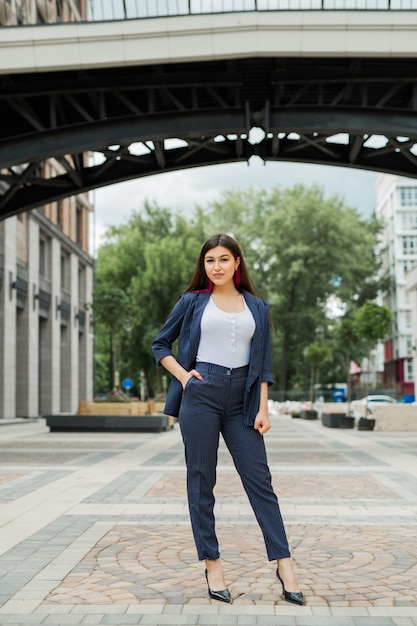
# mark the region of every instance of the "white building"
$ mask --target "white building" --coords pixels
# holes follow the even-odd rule
[[[406,280],[406,287],[409,293],[409,297],[412,310],[412,324],[413,358],[414,380],[414,389],[417,390],[417,265],[407,273]]]
[[[382,303],[392,310],[393,317],[391,338],[384,344],[384,370],[385,386],[396,389],[399,395],[414,394],[414,385],[413,348],[415,344],[413,337],[412,300],[409,292],[406,287],[406,276],[408,271],[417,265],[417,180],[384,174],[377,181],[377,200],[376,213],[383,225],[379,248],[382,261],[382,271],[392,279],[391,288],[383,297]]]

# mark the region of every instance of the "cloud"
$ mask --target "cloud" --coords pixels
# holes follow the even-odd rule
[[[277,185],[287,187],[301,182],[309,186],[315,183],[323,187],[326,196],[338,195],[350,206],[356,209],[365,216],[370,216],[376,204],[375,184],[379,174],[369,171],[301,163],[273,162],[264,162],[258,158],[252,158],[249,163],[243,162],[194,168],[155,175],[102,188],[95,191],[92,199],[95,206],[93,245],[93,251],[97,249],[108,226],[123,223],[128,219],[132,211],[140,209],[145,199],[155,202],[159,205],[186,214],[192,212],[196,205],[204,206],[221,195],[223,190],[248,187],[269,189]]]

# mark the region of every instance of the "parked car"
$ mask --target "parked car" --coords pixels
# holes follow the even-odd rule
[[[397,400],[387,395],[376,395],[370,395],[360,400],[356,400],[351,402],[351,409],[354,416],[365,416],[366,409],[368,413],[372,413],[372,406],[382,406],[397,403]]]

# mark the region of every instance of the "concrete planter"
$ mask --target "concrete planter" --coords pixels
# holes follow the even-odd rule
[[[417,405],[402,403],[397,403],[390,405],[372,406],[372,419],[375,419],[375,431],[417,431]]]
[[[358,427],[357,425],[358,430],[373,430],[375,426],[375,419],[370,419],[362,417],[358,419]]]
[[[355,422],[355,418],[350,416],[346,415],[346,413],[322,413],[322,424],[327,427],[334,428],[354,428]]]
[[[147,403],[138,401],[124,402],[96,402],[80,401],[78,409],[78,414],[84,416],[99,416],[110,415],[108,416],[117,415],[123,416],[130,415],[143,415],[147,412]]]
[[[346,415],[343,413],[322,413],[322,417],[321,418],[323,426],[325,426],[331,428],[339,428],[339,419],[340,417],[344,417]]]
[[[355,418],[344,414],[339,416],[339,428],[352,428],[353,430],[355,423]]]
[[[315,410],[302,410],[301,413],[301,418],[304,419],[313,420],[318,419],[318,412]]]
[[[171,429],[174,425],[174,418],[165,414],[129,415],[76,415],[60,414],[46,416],[46,424],[50,429],[51,432],[161,432]]]

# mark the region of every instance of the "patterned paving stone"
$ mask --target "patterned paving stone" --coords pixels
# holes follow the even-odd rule
[[[269,464],[301,465],[304,464],[322,464],[337,465],[349,464],[354,461],[349,461],[349,459],[341,455],[325,450],[321,452],[312,452],[307,449],[292,450],[290,451],[282,450],[278,452],[274,450],[268,449],[268,460]],[[230,456],[228,452],[221,449],[219,453],[219,464],[225,464],[230,462]]]
[[[17,472],[15,473],[7,473],[9,474],[4,473],[0,473],[0,484],[1,484],[15,480],[25,475],[26,474],[21,472]]]
[[[91,438],[83,439],[82,435],[78,440],[74,438],[53,438],[51,439],[39,438],[10,441],[6,443],[0,443],[0,461],[1,465],[38,465],[42,464],[51,465],[61,465],[86,459],[91,455],[88,463],[99,461],[102,457],[98,456],[94,457],[95,454],[108,455],[114,453],[108,450],[116,450],[120,445],[120,441],[116,440],[107,441],[102,439],[97,441]]]
[[[36,450],[34,451],[43,450],[76,449],[77,451],[85,449],[93,450],[100,449],[107,449],[119,445],[119,442],[112,442],[89,440],[73,440],[73,445],[71,444],[71,440],[49,439],[40,439],[36,438],[32,440],[24,440],[7,442],[7,444],[0,444],[0,458],[3,463],[3,452],[13,450],[21,451]]]
[[[68,469],[66,470],[54,468],[54,472],[46,471],[32,471],[25,473],[18,472],[9,475],[10,480],[1,487],[0,492],[0,502],[10,502],[34,491],[68,474],[72,470]]]
[[[417,607],[417,545],[415,541],[415,528],[383,526],[294,525],[286,525],[301,584],[309,606],[348,607]],[[148,526],[116,524],[74,569],[49,595],[45,602],[59,604],[95,603],[104,604],[139,604],[153,601],[180,604],[208,602],[202,563],[197,563],[190,530],[187,526],[173,525]],[[274,565],[266,561],[264,546],[256,523],[249,525],[222,525],[218,532],[226,577],[235,603],[256,605],[283,603],[274,573]]]
[[[44,451],[40,452],[36,451],[29,452],[21,450],[14,450],[10,451],[1,451],[1,464],[28,465],[41,465],[45,464],[58,465],[64,464],[82,457],[83,453],[60,451]]]
[[[90,433],[49,433],[42,423],[13,428],[3,427],[0,448],[0,500],[1,548],[6,540],[9,547],[0,558],[0,624],[24,624],[105,623],[120,626],[126,623],[155,624],[192,623],[304,626],[417,626],[417,475],[413,461],[417,452],[417,433],[345,432],[322,428],[321,423],[275,416],[266,442],[274,485],[283,506],[285,521],[307,607],[295,607],[282,600],[273,565],[266,560],[264,544],[226,447],[221,443],[217,486],[218,528],[226,576],[234,600],[231,607],[208,599],[203,563],[197,562],[186,508],[184,455],[179,428],[162,434]]]
[[[273,474],[272,478],[275,489],[280,498],[348,499],[353,500],[364,498],[368,500],[400,499],[397,493],[388,488],[372,476],[364,475],[357,477],[339,474],[335,477],[327,474],[316,475],[298,473],[297,475],[285,474]],[[175,497],[186,498],[185,479],[183,475],[173,474],[165,474],[145,493],[146,497]],[[217,497],[246,497],[240,479],[237,475],[223,474],[219,473],[215,490]],[[337,480],[337,488],[335,484]]]

